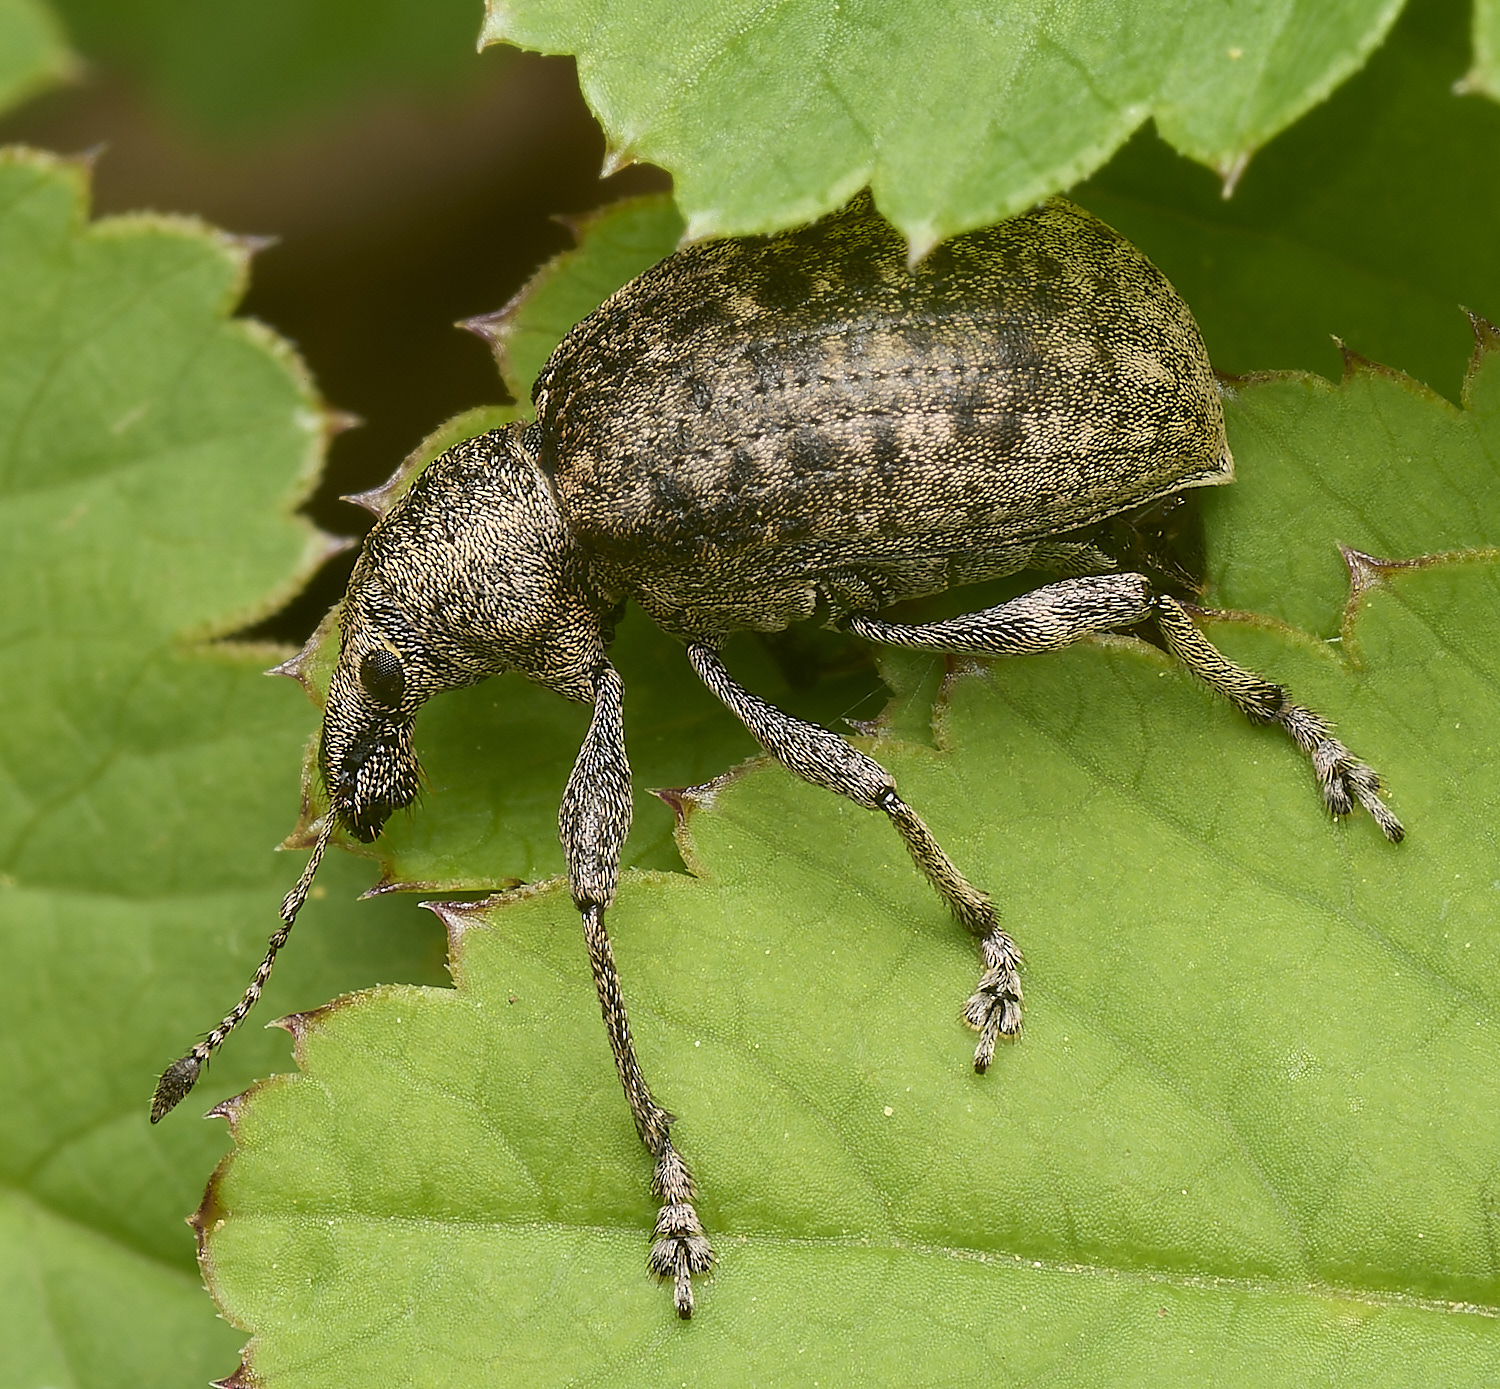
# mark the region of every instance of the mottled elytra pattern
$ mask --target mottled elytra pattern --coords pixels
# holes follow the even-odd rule
[[[1181,488],[1230,478],[1217,389],[1194,321],[1168,283],[1136,248],[1078,207],[1057,198],[1012,221],[953,239],[910,270],[905,243],[863,198],[841,213],[783,237],[711,243],[683,250],[629,283],[565,338],[533,390],[543,441],[543,462],[579,542],[613,564],[626,585],[645,584],[658,594],[664,626],[701,591],[700,566],[731,558],[739,588],[861,570],[879,605],[949,586],[940,558],[1038,540]],[[723,626],[766,625],[767,615],[731,606]],[[794,594],[777,620],[807,615]]]
[[[960,1015],[979,1035],[973,1063],[981,1073],[1022,1026],[1021,956],[992,897],[969,882],[881,766],[830,731],[792,718],[735,683],[717,654],[724,634],[741,626],[775,631],[817,609],[871,642],[993,656],[1054,651],[1088,634],[1154,619],[1174,656],[1253,720],[1277,723],[1311,761],[1331,813],[1363,806],[1393,842],[1403,833],[1372,772],[1287,692],[1224,659],[1199,632],[1186,609],[1137,573],[1111,573],[1108,559],[1067,532],[1184,487],[1228,481],[1231,467],[1217,391],[1195,324],[1174,290],[1136,249],[1080,209],[1058,199],[1004,225],[956,238],[911,271],[901,242],[864,201],[799,233],[688,248],[626,286],[564,339],[537,380],[538,419],[468,440],[439,456],[371,532],[341,608],[341,651],[328,693],[320,756],[332,813],[247,993],[223,1022],[161,1079],[151,1117],[158,1120],[190,1091],[206,1059],[256,1002],[334,825],[367,842],[418,792],[413,719],[430,696],[512,669],[594,711],[562,800],[558,828],[607,1034],[637,1132],[654,1161],[652,1189],[660,1205],[646,1261],[685,1319],[694,1309],[693,1279],[714,1265],[694,1204],[695,1185],[638,1059],[605,923],[632,808],[622,680],[605,657],[621,603],[632,599],[686,644],[690,667],[772,756],[800,777],[887,817],[918,869],[979,945],[980,976]],[[988,610],[921,627],[889,623],[876,614],[891,601],[1030,566],[1070,576]]]

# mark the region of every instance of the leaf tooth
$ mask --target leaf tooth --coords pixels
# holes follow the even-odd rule
[[[289,1014],[269,1021],[264,1025],[268,1028],[278,1028],[292,1035],[294,1046],[293,1053],[299,1067],[303,1066],[303,1055],[306,1039],[320,1030],[327,1018],[347,1007],[356,995],[346,995],[320,1007],[308,1011]],[[244,1095],[236,1097],[236,1102],[246,1099],[252,1092],[246,1091]]]
[[[1356,624],[1364,596],[1374,589],[1382,587],[1397,574],[1445,565],[1479,561],[1492,561],[1500,557],[1500,550],[1482,547],[1430,553],[1406,559],[1379,558],[1340,543],[1339,548],[1349,574],[1349,591],[1341,626],[1341,636],[1346,657],[1359,664],[1359,646]]]
[[[207,1259],[206,1242],[224,1222],[225,1209],[220,1196],[220,1180],[223,1167],[222,1161],[210,1177],[199,1205],[184,1221],[195,1233],[200,1262]]]
[[[520,381],[516,375],[508,347],[515,332],[515,321],[535,291],[538,277],[534,277],[498,309],[457,321],[455,326],[478,337],[488,345],[497,368],[507,388],[518,400],[526,397],[529,383]]]
[[[1484,316],[1467,309],[1465,311],[1470,321],[1471,327],[1474,334],[1476,351],[1490,352],[1500,350],[1500,328]]]
[[[243,254],[246,259],[250,259],[266,250],[273,248],[280,243],[282,237],[273,234],[237,233],[225,232],[221,234],[225,243]]]
[[[378,518],[383,518],[426,465],[442,452],[462,438],[469,438],[497,425],[489,417],[494,415],[494,407],[480,407],[458,416],[426,437],[397,467],[388,479],[377,487],[358,493],[345,495],[342,499],[369,511]],[[465,433],[453,434],[449,432],[456,425],[468,425],[478,416],[482,421]]]
[[[317,649],[321,643],[323,633],[319,631],[309,638],[302,648],[293,656],[263,672],[268,676],[280,676],[296,680],[309,694],[314,693],[310,674],[316,659]]]
[[[639,162],[639,155],[629,144],[617,145],[611,140],[607,144],[599,175],[600,180],[608,179],[619,172]]]
[[[670,808],[679,827],[684,826],[690,813],[702,803],[691,794],[690,788],[652,788],[650,792]]]
[[[354,537],[336,535],[319,529],[314,532],[313,560],[320,566],[336,556],[355,548],[360,542]]]
[[[1370,358],[1350,347],[1336,334],[1332,339],[1340,352],[1343,360],[1343,374],[1339,385],[1347,386],[1362,376],[1376,377],[1400,383],[1435,400],[1441,399],[1429,387],[1402,371]]]
[[[1404,559],[1384,558],[1373,556],[1349,546],[1340,544],[1339,549],[1349,573],[1352,597],[1357,597],[1368,590],[1381,584],[1394,574],[1403,571],[1418,570],[1448,563],[1461,562],[1478,557],[1489,558],[1494,552],[1482,549],[1436,552]]]
[[[450,963],[456,961],[462,952],[464,937],[471,928],[485,924],[485,914],[488,908],[495,904],[493,898],[477,902],[425,901],[418,905],[432,912],[443,923],[447,936]]]
[[[456,321],[454,326],[471,333],[490,344],[493,350],[499,350],[505,340],[507,324],[514,315],[519,302],[517,295],[499,309]]]
[[[341,495],[340,500],[360,507],[368,511],[378,518],[382,518],[394,502],[399,490],[399,483],[404,482],[402,470],[398,468],[386,481],[376,487],[357,493]]]
[[[1343,363],[1342,383],[1346,384],[1360,374],[1366,372],[1374,374],[1389,370],[1348,346],[1343,339],[1335,335],[1333,340],[1341,355]]]
[[[441,886],[435,883],[407,882],[395,878],[392,873],[392,866],[388,858],[382,856],[378,860],[381,870],[381,876],[376,883],[359,895],[358,901],[372,900],[398,891],[425,890],[437,890]]]
[[[934,704],[934,715],[948,704],[958,683],[971,676],[985,676],[991,669],[991,659],[966,653],[943,653],[944,672]]]
[[[1461,401],[1466,409],[1472,408],[1472,391],[1477,376],[1489,357],[1500,352],[1500,328],[1490,320],[1466,308],[1474,338],[1474,345],[1467,368],[1461,394]]]
[[[222,1100],[205,1113],[204,1119],[223,1118],[228,1122],[231,1132],[235,1129],[243,1107],[250,1094],[250,1089]]]
[[[247,1362],[243,1361],[230,1377],[210,1382],[210,1389],[259,1389],[262,1383],[249,1367]]]
[[[665,803],[673,812],[679,829],[684,827],[690,815],[695,811],[712,807],[720,790],[738,778],[751,767],[766,761],[763,757],[753,757],[746,762],[734,767],[705,783],[679,788],[654,788],[649,792]]]
[[[108,149],[108,141],[99,141],[77,152],[54,157],[58,163],[69,165],[91,178],[96,165]]]
[[[928,222],[906,230],[907,244],[907,269],[914,272],[943,238],[935,224]]]
[[[1477,63],[1463,76],[1453,81],[1450,87],[1451,93],[1456,96],[1477,95],[1494,97],[1500,100],[1500,93],[1483,64]]]
[[[548,219],[568,232],[576,244],[584,240],[592,224],[600,219],[606,209],[596,209],[580,213],[553,213]]]
[[[1215,167],[1221,178],[1221,200],[1228,201],[1233,197],[1238,184],[1246,170],[1254,152],[1247,149],[1216,162]]]
[[[490,45],[513,42],[509,37],[509,27],[511,20],[509,13],[509,6],[502,0],[485,0],[485,16],[477,43],[479,51]]]
[[[1378,586],[1390,569],[1400,567],[1398,562],[1378,558],[1349,546],[1340,544],[1339,548],[1349,575],[1351,604],[1371,588]]]
[[[320,410],[322,425],[326,442],[349,430],[361,427],[367,422],[359,414],[321,403]]]
[[[314,803],[308,793],[308,788],[304,786],[301,811],[297,825],[277,846],[280,851],[296,851],[310,849],[321,833],[326,807]],[[359,852],[364,846],[341,841],[344,847],[353,852]]]

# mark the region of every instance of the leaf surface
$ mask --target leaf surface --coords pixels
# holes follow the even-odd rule
[[[1302,0],[1272,8],[1240,0],[1211,7],[1158,0],[1061,6],[1027,2],[998,8],[864,2],[834,6],[808,1],[601,5],[591,0],[489,0],[483,39],[577,57],[582,88],[619,158],[645,159],[671,170],[691,236],[738,234],[791,226],[832,210],[868,183],[880,208],[919,247],[1021,210],[1097,169],[1149,116],[1183,154],[1227,173],[1361,66],[1400,10],[1395,0]]]

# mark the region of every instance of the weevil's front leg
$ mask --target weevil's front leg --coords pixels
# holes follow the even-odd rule
[[[1018,1034],[1023,1016],[1019,974],[1021,956],[1012,940],[999,924],[990,898],[972,886],[954,866],[918,814],[898,796],[891,775],[836,734],[788,715],[736,684],[711,648],[695,643],[688,646],[689,659],[708,688],[736,715],[765,750],[805,781],[837,793],[865,808],[886,813],[918,866],[960,921],[980,938],[983,970],[978,988],[964,1007],[964,1019],[981,1034],[973,1061],[981,1073],[990,1065],[998,1037]]]
[[[582,915],[587,949],[604,1020],[619,1075],[640,1138],[656,1161],[652,1186],[661,1203],[647,1266],[659,1279],[673,1279],[675,1309],[684,1320],[691,1316],[694,1303],[691,1278],[712,1268],[713,1254],[693,1206],[694,1186],[689,1170],[669,1140],[673,1117],[655,1102],[638,1061],[603,915],[615,897],[620,854],[631,820],[631,781],[623,734],[623,687],[618,673],[606,664],[597,676],[591,725],[564,792],[558,823],[573,898]]]
[[[1229,661],[1201,634],[1182,605],[1166,595],[1156,597],[1156,622],[1174,655],[1193,673],[1223,695],[1255,723],[1278,723],[1312,762],[1326,806],[1335,817],[1349,814],[1356,800],[1370,814],[1390,842],[1399,843],[1404,837],[1404,827],[1380,797],[1380,776],[1370,767],[1355,757],[1343,743],[1332,736],[1332,726],[1320,715],[1289,700],[1285,689]]]

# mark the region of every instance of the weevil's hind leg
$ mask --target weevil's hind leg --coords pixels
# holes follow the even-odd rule
[[[1400,843],[1405,829],[1380,796],[1380,778],[1372,768],[1354,756],[1342,742],[1332,736],[1332,727],[1321,715],[1288,700],[1285,689],[1229,661],[1201,633],[1181,604],[1164,595],[1155,598],[1157,624],[1174,655],[1193,673],[1224,696],[1254,722],[1279,724],[1311,761],[1327,807],[1334,816],[1348,815],[1356,802],[1365,808],[1390,842]]]
[[[1389,840],[1399,842],[1405,833],[1398,819],[1380,798],[1380,777],[1332,735],[1331,725],[1317,713],[1289,701],[1284,689],[1232,663],[1214,648],[1192,622],[1185,608],[1170,596],[1155,594],[1143,574],[1123,573],[1062,580],[988,610],[925,626],[903,626],[857,615],[846,620],[849,628],[866,639],[890,645],[1000,656],[1034,653],[1061,648],[1090,632],[1100,632],[1154,618],[1173,655],[1199,678],[1228,699],[1252,721],[1278,723],[1311,760],[1329,810],[1339,817],[1350,812],[1356,802],[1365,808]]]
[[[651,1188],[661,1203],[647,1265],[659,1279],[672,1279],[676,1311],[684,1319],[691,1317],[694,1305],[691,1277],[711,1270],[714,1257],[693,1205],[694,1185],[688,1168],[669,1140],[673,1116],[656,1103],[638,1061],[603,915],[615,896],[620,854],[631,821],[631,783],[623,736],[623,690],[619,675],[606,664],[596,679],[594,716],[565,791],[558,819],[573,898],[583,917],[584,934],[601,1010],[622,1086],[640,1139],[656,1161]]]
[[[1022,1019],[1022,997],[1019,975],[1021,956],[1010,936],[1001,928],[989,897],[972,886],[951,862],[919,815],[898,796],[893,778],[881,766],[829,731],[795,718],[752,695],[731,678],[712,648],[696,643],[688,646],[689,659],[708,688],[735,714],[764,748],[803,780],[843,796],[866,809],[882,811],[889,817],[914,861],[959,920],[980,938],[983,970],[978,989],[965,1005],[964,1018],[980,1034],[973,1065],[982,1073],[991,1063],[998,1037],[1018,1034]]]

